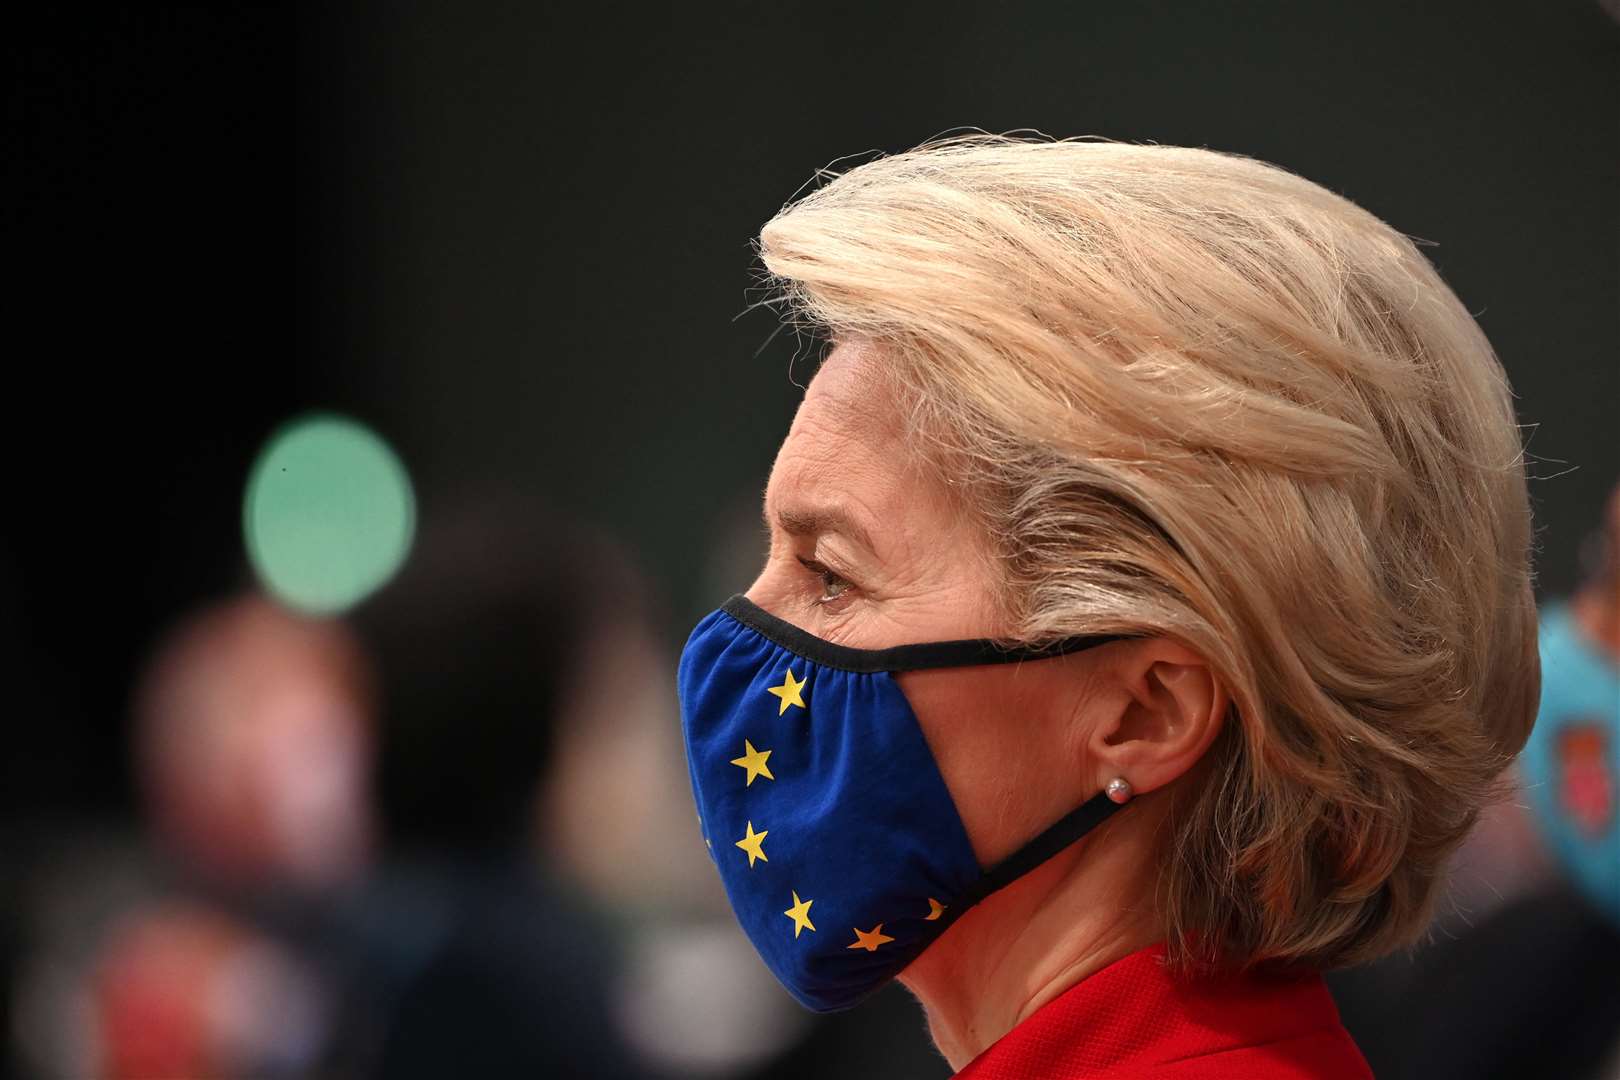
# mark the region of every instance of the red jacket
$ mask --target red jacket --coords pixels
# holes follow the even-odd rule
[[[1158,944],[1132,954],[1091,975],[1033,1014],[956,1074],[959,1080],[1334,1080],[1372,1080],[1371,1071],[1339,1019],[1336,1007],[1321,976],[1244,975],[1185,980],[1172,977],[1164,964],[1164,947]]]

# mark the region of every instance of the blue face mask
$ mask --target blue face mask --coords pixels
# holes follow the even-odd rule
[[[1620,928],[1620,666],[1589,642],[1567,606],[1555,603],[1543,611],[1540,628],[1542,687],[1539,712],[1529,740],[1519,761],[1531,807],[1545,839],[1573,883],[1615,925]]]
[[[679,665],[679,689],[689,767],[703,833],[738,920],[771,971],[804,1006],[819,1012],[851,1007],[899,973],[973,904],[1031,870],[1088,832],[1119,807],[1099,793],[989,872],[980,867],[948,790],[894,672],[1040,660],[1119,640],[1105,635],[1009,649],[987,640],[955,641],[872,650],[848,648],[809,635],[738,596],[697,624]]]

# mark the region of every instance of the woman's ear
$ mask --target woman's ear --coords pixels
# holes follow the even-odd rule
[[[1111,649],[1110,662],[1097,673],[1105,691],[1093,698],[1089,752],[1099,770],[1095,786],[1100,790],[1114,777],[1125,779],[1137,794],[1163,787],[1184,774],[1201,758],[1218,735],[1228,710],[1229,698],[1219,677],[1202,655],[1169,638],[1149,638],[1121,643]]]

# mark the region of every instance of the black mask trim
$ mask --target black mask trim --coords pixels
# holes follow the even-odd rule
[[[1077,636],[1040,644],[1006,644],[990,639],[968,639],[896,646],[884,649],[860,649],[827,642],[769,613],[739,594],[722,605],[723,612],[777,644],[821,666],[854,673],[881,673],[1022,662],[1057,657],[1115,641],[1128,639],[1131,635],[1111,634]]]

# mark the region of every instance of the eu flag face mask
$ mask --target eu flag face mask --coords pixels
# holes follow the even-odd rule
[[[697,625],[680,659],[679,688],[688,761],[703,833],[739,922],[772,972],[803,1005],[820,1012],[851,1007],[899,973],[970,906],[1036,867],[1102,822],[1117,806],[1099,793],[989,872],[982,869],[910,705],[893,676],[893,672],[1041,660],[1118,640],[1100,635],[1009,649],[987,640],[965,640],[867,650],[844,647],[809,635],[737,596]]]

